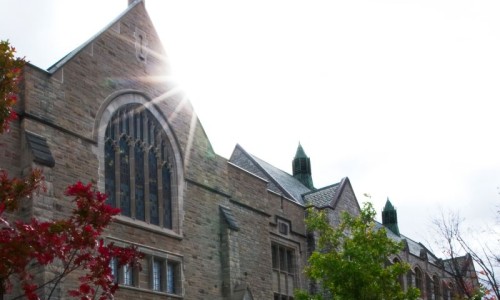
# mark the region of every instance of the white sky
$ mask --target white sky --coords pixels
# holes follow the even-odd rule
[[[311,158],[315,187],[321,187],[338,182],[344,175],[349,177],[361,203],[367,200],[362,193],[369,193],[379,213],[388,196],[398,210],[400,230],[411,237],[428,241],[429,222],[442,209],[457,208],[466,219],[477,224],[492,221],[499,204],[500,168],[499,112],[500,102],[500,1],[422,0],[312,0],[194,1],[146,0],[146,6],[164,43],[176,80],[189,96],[217,153],[228,158],[237,142],[256,156],[290,173],[292,159],[299,141]],[[35,65],[45,69],[92,36],[125,9],[127,0],[20,0],[0,0],[0,6],[11,10],[0,19],[0,39],[8,38],[18,51]]]

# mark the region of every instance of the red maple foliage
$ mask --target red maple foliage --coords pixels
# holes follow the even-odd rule
[[[23,296],[31,300],[38,299],[41,288],[50,287],[49,295],[44,295],[48,300],[63,278],[76,271],[80,270],[79,284],[77,288],[69,291],[69,296],[85,299],[111,299],[118,286],[113,277],[110,263],[112,259],[117,259],[118,266],[129,265],[140,267],[138,261],[142,256],[135,247],[122,248],[110,243],[106,243],[102,237],[103,232],[120,210],[105,204],[106,195],[99,192],[90,184],[77,183],[68,187],[65,194],[74,201],[74,209],[68,218],[56,220],[42,221],[33,218],[29,221],[17,220],[13,221],[5,215],[16,212],[22,199],[29,197],[43,189],[43,173],[39,170],[35,170],[24,179],[10,178],[5,170],[0,170],[0,298],[12,291],[14,282],[19,282]],[[16,116],[12,107],[17,99],[17,89],[24,60],[14,58],[15,49],[6,41],[0,41],[0,133],[7,129],[10,121],[14,120]],[[47,282],[39,282],[32,273],[35,267],[56,265],[59,269]]]
[[[9,122],[15,119],[16,115],[12,108],[17,99],[18,85],[20,81],[22,69],[25,63],[24,58],[15,58],[15,48],[10,45],[8,41],[0,41],[0,133],[8,129]]]

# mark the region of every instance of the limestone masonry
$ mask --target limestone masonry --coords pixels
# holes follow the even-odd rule
[[[99,33],[45,71],[30,64],[26,66],[18,108],[20,120],[13,123],[11,133],[0,136],[1,168],[17,176],[22,176],[34,168],[42,168],[46,179],[47,191],[36,195],[20,212],[19,217],[55,218],[67,216],[71,210],[70,203],[63,195],[66,186],[79,180],[83,182],[95,181],[99,189],[109,195],[108,203],[121,208],[122,213],[106,232],[106,240],[121,245],[136,244],[145,255],[141,270],[127,268],[113,269],[121,287],[117,293],[117,299],[293,299],[294,288],[315,289],[315,284],[308,281],[303,272],[309,254],[314,248],[314,236],[306,231],[304,222],[305,208],[310,205],[326,210],[333,226],[338,222],[341,211],[357,214],[360,208],[349,179],[345,178],[327,187],[314,188],[311,171],[311,161],[300,144],[292,163],[293,174],[289,174],[254,156],[237,144],[229,160],[214,153],[209,140],[191,105],[171,82],[159,80],[170,72],[164,49],[141,0],[131,2],[124,12]],[[383,225],[394,239],[405,241],[405,249],[398,256],[387,259],[408,261],[413,269],[400,283],[406,288],[409,284],[420,288],[424,299],[450,299],[455,290],[447,269],[447,262],[438,258],[421,244],[399,233],[396,211],[389,201],[384,211]],[[73,285],[69,277],[60,287],[60,298],[66,298],[66,290]],[[462,263],[467,270],[474,270],[470,258],[466,257]]]

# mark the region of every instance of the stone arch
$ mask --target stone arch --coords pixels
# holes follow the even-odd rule
[[[441,299],[441,282],[440,278],[438,274],[433,274],[432,276],[433,286],[433,290],[432,292],[434,296],[434,299],[439,300],[437,299]]]
[[[162,112],[154,105],[149,97],[143,93],[133,90],[126,90],[114,93],[107,97],[97,112],[93,132],[93,139],[97,142],[93,150],[97,157],[99,162],[97,186],[101,191],[105,191],[105,142],[106,130],[116,112],[128,105],[135,105],[140,106],[160,125],[162,134],[166,137],[166,141],[171,150],[170,150],[172,190],[172,225],[170,229],[158,228],[168,233],[181,234],[183,213],[182,215],[184,184],[184,172],[182,155],[174,133]],[[121,221],[139,223],[131,219],[120,218]]]
[[[414,268],[415,280],[415,287],[420,290],[421,297],[422,296],[424,296],[425,290],[425,274],[419,266],[417,266]]]

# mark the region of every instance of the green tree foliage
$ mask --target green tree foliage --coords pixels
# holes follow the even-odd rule
[[[373,207],[370,203],[365,203],[359,216],[354,217],[346,212],[342,213],[340,225],[334,229],[329,223],[325,211],[318,212],[310,207],[306,221],[309,230],[315,233],[318,239],[317,247],[308,260],[309,265],[306,269],[306,273],[310,279],[318,283],[322,290],[319,294],[311,295],[304,291],[296,292],[296,298],[300,300],[306,300],[330,298],[337,300],[409,300],[418,298],[419,291],[414,288],[404,292],[398,279],[409,271],[409,265],[401,262],[389,263],[389,257],[400,252],[403,245],[389,238],[384,228],[377,228],[374,220],[375,214]]]

